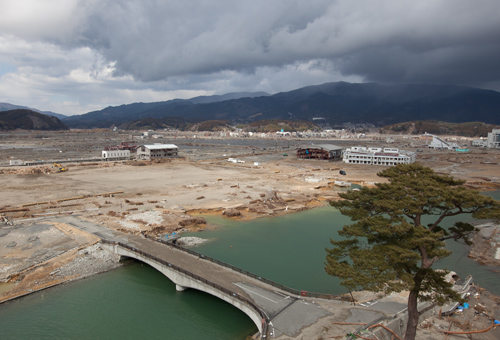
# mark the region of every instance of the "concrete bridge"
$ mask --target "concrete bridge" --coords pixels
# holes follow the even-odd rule
[[[176,284],[176,291],[183,291],[189,288],[196,289],[208,293],[221,299],[231,304],[242,311],[251,318],[259,330],[261,338],[265,339],[268,333],[268,325],[270,321],[265,311],[249,299],[226,288],[211,282],[204,278],[150,254],[131,247],[121,243],[111,242],[103,240],[104,247],[118,255],[133,258],[143,262],[158,270]]]
[[[62,216],[50,220],[68,224],[99,237],[102,241],[103,247],[120,256],[133,258],[152,266],[174,282],[178,291],[193,288],[213,295],[231,304],[248,315],[258,328],[260,338],[297,339],[315,338],[327,329],[330,335],[342,337],[348,332],[354,331],[352,323],[385,322],[398,334],[402,334],[404,330],[400,317],[404,314],[406,303],[380,299],[354,305],[349,301],[344,301],[338,296],[313,293],[292,289],[241,269],[172,243],[117,231],[71,216]],[[386,337],[378,335],[379,339],[392,339],[392,333]],[[333,328],[332,323],[336,324]]]
[[[102,239],[104,247],[120,256],[133,258],[148,264],[162,273],[176,285],[176,290],[180,292],[190,288],[196,289],[213,295],[231,304],[245,313],[255,324],[259,331],[261,339],[266,339],[269,335],[275,337],[287,333],[291,334],[303,327],[310,324],[327,313],[310,301],[304,301],[308,297],[341,300],[339,296],[294,290],[244,270],[172,243],[143,236],[141,240],[135,240],[136,248],[124,243]],[[285,319],[280,319],[280,315],[287,315]]]
[[[57,217],[59,222],[63,222],[100,237],[104,248],[118,255],[136,259],[145,263],[158,270],[175,283],[177,291],[183,291],[188,288],[196,289],[213,295],[231,304],[245,313],[255,324],[259,330],[261,339],[283,336],[291,338],[297,336],[303,328],[314,324],[319,319],[332,313],[318,305],[314,300],[330,301],[336,305],[350,306],[350,302],[342,302],[339,296],[312,293],[289,288],[244,270],[174,244],[161,240],[120,232],[71,216]]]

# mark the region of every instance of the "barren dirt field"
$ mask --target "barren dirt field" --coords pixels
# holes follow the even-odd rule
[[[0,302],[48,286],[113,268],[117,265],[116,259],[106,258],[95,242],[99,240],[69,226],[36,222],[37,217],[75,213],[84,218],[117,230],[155,235],[210,227],[197,214],[202,213],[223,214],[232,218],[247,219],[284,214],[324,205],[330,200],[336,199],[339,188],[333,185],[335,179],[372,187],[380,178],[375,174],[386,167],[378,166],[345,164],[340,161],[334,162],[296,159],[294,145],[331,144],[346,146],[366,145],[367,141],[304,140],[276,141],[198,140],[161,140],[160,142],[178,144],[180,157],[161,161],[79,162],[75,161],[63,164],[68,170],[60,173],[49,164],[34,166],[0,166],[0,214],[15,225],[0,224],[0,280],[11,283],[0,289]],[[55,134],[43,139],[28,133],[20,133],[3,137],[0,141],[0,164],[6,165],[11,159],[60,159],[76,157],[83,153],[85,157],[98,157],[104,145],[119,144],[123,136],[109,135],[100,131],[94,133]],[[466,180],[468,186],[480,190],[498,190],[500,186],[500,150],[473,149],[466,153],[419,148],[416,160],[438,172]],[[83,265],[75,266],[82,258],[102,264],[89,273]],[[416,151],[416,147],[392,144],[402,149]],[[245,163],[227,162],[227,157],[236,157]],[[371,145],[380,147],[389,146],[372,140]],[[345,176],[338,174],[341,169],[347,172]],[[154,141],[141,141],[141,144],[150,144]]]
[[[0,188],[3,199],[0,211],[10,218],[18,219],[62,212],[78,211],[82,215],[97,216],[98,221],[113,225],[139,212],[156,211],[168,216],[167,221],[161,225],[167,232],[177,228],[180,221],[185,218],[187,213],[197,210],[218,211],[237,209],[244,218],[293,212],[321,204],[336,197],[337,191],[332,182],[337,179],[370,186],[381,179],[375,174],[385,167],[310,160],[299,160],[292,156],[286,157],[277,155],[276,159],[254,165],[252,161],[240,164],[230,163],[222,159],[193,161],[187,158],[181,158],[156,162],[112,162],[69,164],[66,173],[47,168],[48,172],[40,171],[44,166],[32,167],[4,168],[0,177]],[[453,152],[429,151],[418,155],[418,161],[440,173],[444,173],[466,180],[469,186],[481,190],[496,190],[500,185],[500,168],[496,160],[498,152],[473,152],[457,156]],[[347,175],[339,176],[339,169],[345,170]],[[141,230],[147,230],[146,225],[140,225]]]

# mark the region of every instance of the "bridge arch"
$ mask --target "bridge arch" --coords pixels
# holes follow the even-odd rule
[[[173,282],[176,286],[176,291],[182,291],[188,288],[196,289],[212,295],[221,299],[231,304],[246,314],[254,323],[260,332],[262,340],[267,338],[267,325],[268,319],[264,312],[248,299],[236,293],[219,286],[178,267],[162,260],[153,258],[152,256],[123,244],[103,243],[103,247],[112,252],[123,257],[133,258],[147,264],[160,272]]]

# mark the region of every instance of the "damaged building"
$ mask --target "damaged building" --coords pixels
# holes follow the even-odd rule
[[[342,159],[342,148],[338,146],[330,144],[322,144],[318,145],[314,145],[303,147],[297,148],[297,159],[313,159],[333,161]]]

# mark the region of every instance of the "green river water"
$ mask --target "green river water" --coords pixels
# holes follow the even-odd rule
[[[258,330],[246,315],[230,305],[212,296],[193,290],[176,293],[174,284],[151,267],[135,262],[131,262],[121,268],[89,278],[60,286],[0,305],[0,339],[215,339],[242,339]],[[190,235],[206,238],[211,241],[194,249],[195,250],[293,288],[317,292],[339,294],[346,292],[336,279],[325,274],[323,268],[326,247],[330,246],[329,241],[348,220],[330,206],[274,218],[265,218],[244,222],[238,222],[218,217],[208,217],[209,223],[221,225],[214,230],[195,233]],[[500,275],[487,267],[479,265],[467,257],[463,245],[449,244],[454,254],[440,263],[441,267],[456,271],[462,277],[473,273],[476,283],[500,296]],[[500,192],[494,192],[493,196],[499,200]]]

